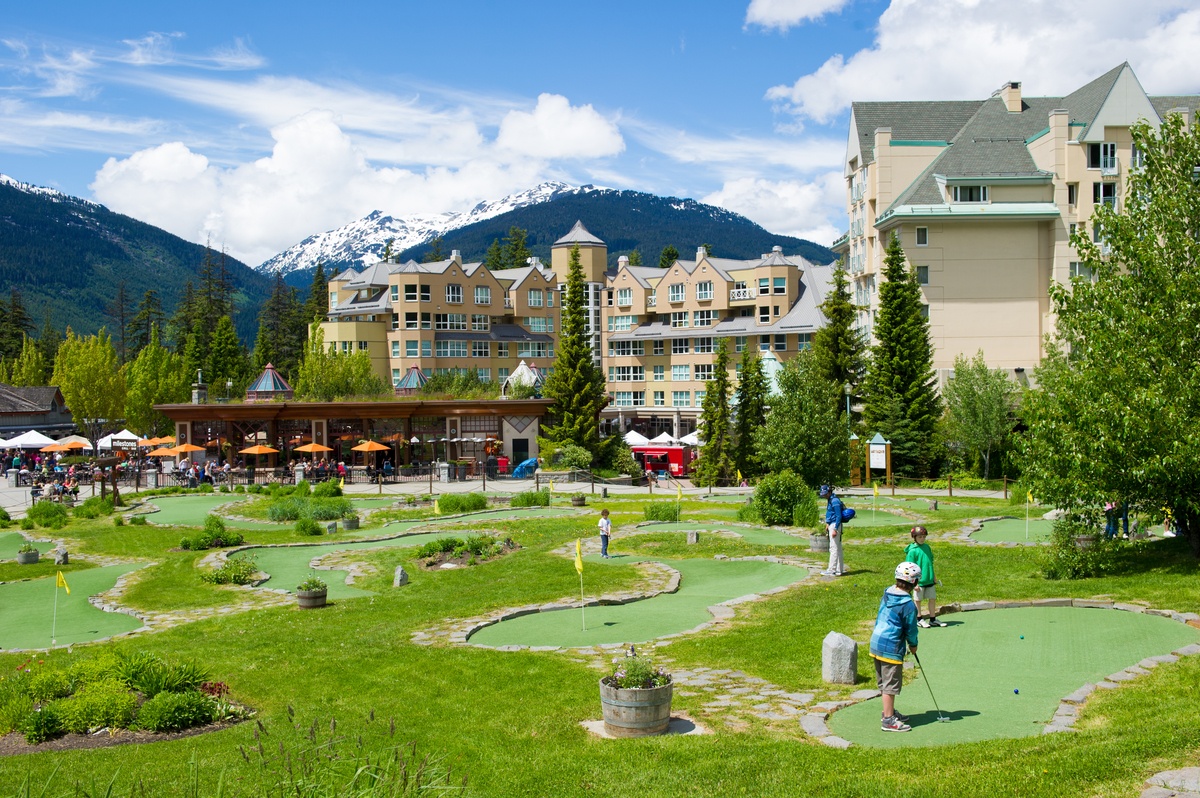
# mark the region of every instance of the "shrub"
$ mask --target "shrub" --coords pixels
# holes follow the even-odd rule
[[[268,509],[268,518],[273,521],[280,522],[293,521],[306,516],[305,511],[309,502],[308,498],[290,497],[274,501]]]
[[[439,508],[442,513],[453,514],[472,512],[487,509],[487,498],[482,494],[470,493],[468,494],[448,494],[440,496],[438,500]]]
[[[33,712],[34,703],[31,697],[23,692],[12,691],[0,694],[0,736],[22,728],[25,724],[29,715]]]
[[[21,519],[19,525],[21,529],[27,531],[36,529],[36,524],[33,519],[27,517]]]
[[[196,492],[204,494],[211,493],[215,491],[214,484],[207,482],[202,482],[196,487]]]
[[[315,574],[311,574],[298,584],[296,589],[299,591],[322,591],[327,590],[327,583]]]
[[[804,494],[813,492],[804,484],[802,479],[789,469],[781,472],[766,475],[756,485],[753,502],[763,523],[770,525],[785,525],[793,522],[795,507],[809,500]]]
[[[654,502],[644,506],[645,519],[648,521],[657,521],[678,522],[680,519],[680,512],[681,508],[679,502]]]
[[[741,523],[760,524],[762,521],[757,509],[752,503],[742,505],[737,509],[736,520]]]
[[[202,581],[212,584],[230,584],[243,585],[250,584],[258,571],[253,554],[243,554],[227,558],[223,566],[206,573],[202,573],[200,577]]]
[[[312,492],[313,497],[322,498],[330,498],[339,497],[343,494],[342,489],[338,484],[332,480],[328,480],[317,485]]]
[[[521,507],[550,506],[550,493],[548,489],[542,489],[544,490],[525,492],[513,495],[510,506],[516,508]]]
[[[129,520],[130,525],[147,525],[147,518],[143,515],[134,515]]]
[[[124,518],[119,515],[113,518],[113,526],[124,526]]]
[[[416,552],[415,556],[420,559],[428,558],[443,553],[449,553],[464,545],[464,542],[458,538],[449,537],[430,541],[421,546]]]
[[[70,680],[67,673],[56,669],[39,669],[31,674],[28,680],[28,693],[35,702],[43,703],[70,695],[72,691]]]
[[[26,741],[32,744],[38,744],[62,735],[63,730],[60,706],[58,702],[52,702],[30,713],[26,718],[22,728]]]
[[[294,529],[297,534],[305,536],[318,536],[323,534],[323,528],[316,521],[311,518],[302,518],[297,521]]]
[[[258,495],[263,493],[264,489],[262,485],[256,484],[252,484],[246,487],[246,493]]]
[[[244,537],[240,532],[227,530],[223,520],[217,516],[211,514],[206,516],[203,531],[194,536],[182,538],[181,548],[195,551],[239,545],[244,542]]]
[[[555,454],[555,464],[561,468],[584,470],[590,468],[593,460],[593,455],[589,450],[574,444],[567,443],[560,446]]]
[[[5,522],[12,521],[11,517],[6,509],[0,507],[0,521]]]
[[[641,475],[644,471],[633,456],[631,449],[624,442],[620,442],[615,448],[612,458],[612,468],[619,473],[629,475]]]
[[[605,678],[605,684],[622,689],[644,689],[664,686],[671,682],[671,677],[660,667],[656,668],[649,657],[641,656],[627,656],[616,661],[611,674]]]
[[[217,704],[212,698],[196,690],[178,693],[166,692],[160,693],[148,701],[142,706],[137,718],[137,726],[142,729],[154,732],[176,731],[206,724],[212,722],[217,717]]]
[[[792,522],[793,526],[810,528],[820,526],[823,519],[822,509],[819,505],[819,498],[816,492],[806,486],[801,492],[799,501],[793,508]]]
[[[295,484],[291,490],[292,495],[302,497],[308,497],[312,491],[311,484],[306,480],[300,480]]]
[[[1057,520],[1052,528],[1050,545],[1042,550],[1041,557],[1042,572],[1048,580],[1078,579],[1107,576],[1117,569],[1119,553],[1130,545],[1124,541],[1106,538],[1098,533],[1098,525],[1083,517],[1069,517]],[[1076,538],[1092,538],[1087,545],[1080,546]]]
[[[27,512],[26,517],[39,526],[57,529],[63,527],[68,521],[67,509],[59,503],[47,501],[39,501],[31,506]]]
[[[74,696],[55,703],[59,706],[61,727],[64,731],[82,734],[100,728],[126,728],[130,726],[137,711],[137,697],[118,681],[110,680],[85,685]]]
[[[338,519],[354,511],[350,500],[340,497],[330,498],[315,498],[308,500],[308,506],[307,511],[310,518],[319,521],[326,521]]]

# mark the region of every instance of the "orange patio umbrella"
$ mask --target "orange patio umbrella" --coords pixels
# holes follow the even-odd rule
[[[48,453],[67,451],[69,447],[58,443],[53,443],[42,448],[38,451]]]
[[[388,451],[392,450],[389,446],[373,441],[368,440],[363,442],[356,446],[352,447],[352,451],[371,452]]]
[[[262,455],[274,453],[278,453],[279,450],[266,445],[258,444],[239,451],[239,453],[243,454]]]
[[[62,444],[61,445],[67,450],[89,448],[86,444],[79,440],[72,440]]]
[[[157,448],[147,453],[146,457],[175,457],[178,453],[174,448]]]
[[[295,447],[293,451],[309,453],[324,452],[330,452],[334,450],[332,448],[316,443],[310,443],[301,446]]]
[[[148,444],[156,446],[166,444],[173,444],[175,440],[174,436],[162,436],[148,439]]]
[[[187,453],[204,451],[204,448],[190,443],[186,443],[173,447],[174,451],[180,453]]]

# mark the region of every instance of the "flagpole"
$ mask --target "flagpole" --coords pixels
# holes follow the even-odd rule
[[[581,571],[579,575],[581,590],[581,619],[582,631],[586,633],[585,601],[584,598],[584,592],[583,575]]]
[[[1026,542],[1028,542],[1029,536],[1029,497],[1027,492],[1026,513],[1025,536]]]
[[[56,645],[56,629],[57,607],[58,587],[57,580],[54,589],[54,604],[52,626],[52,635],[51,644],[52,646]]]

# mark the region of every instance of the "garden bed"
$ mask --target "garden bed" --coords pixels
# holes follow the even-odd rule
[[[104,730],[91,734],[70,733],[36,744],[29,743],[19,731],[0,736],[0,757],[34,753],[97,749],[134,743],[149,743],[176,740],[222,730],[244,722],[245,718],[221,721],[173,732],[157,732],[123,729]]]

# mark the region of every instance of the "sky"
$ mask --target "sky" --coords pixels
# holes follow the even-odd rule
[[[1084,7],[1052,0],[685,0],[360,2],[121,2],[66,2],[8,4],[0,20],[0,174],[93,200],[196,242],[208,241],[253,266],[307,237],[380,210],[398,217],[461,211],[551,179],[692,198],[740,212],[772,232],[830,244],[847,226],[842,174],[851,101],[985,98],[1007,81],[1021,81],[1026,96],[1063,95],[1127,60],[1149,94],[1200,94],[1200,6],[1175,0],[1092,0]]]

